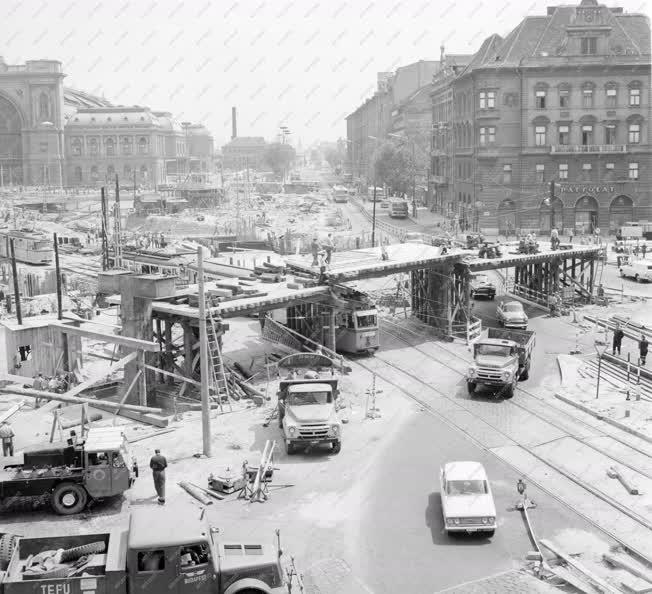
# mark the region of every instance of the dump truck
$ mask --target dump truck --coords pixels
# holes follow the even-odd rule
[[[7,464],[0,472],[0,504],[30,498],[49,496],[52,509],[59,515],[71,515],[83,511],[90,502],[120,495],[130,488],[138,475],[138,465],[129,452],[129,446],[121,427],[89,428],[85,439],[77,441],[73,431],[67,442],[50,444],[44,447],[35,446],[24,451],[22,464]]]
[[[0,594],[159,594],[167,592],[197,594],[275,594],[288,591],[281,562],[280,543],[267,545],[228,540],[219,535],[219,530],[210,525],[204,514],[195,508],[168,509],[157,507],[140,507],[132,510],[128,527],[103,533],[64,536],[12,537],[11,545],[3,549],[0,571]]]
[[[339,393],[338,389],[339,379],[335,373],[334,362],[324,355],[316,353],[295,353],[278,361],[279,373],[283,370],[287,371],[286,377],[279,380],[278,398],[279,426],[283,433],[287,454],[292,455],[301,449],[306,450],[323,445],[330,445],[333,454],[337,454],[341,451],[342,435],[342,423],[337,413],[336,404]]]
[[[473,350],[474,362],[467,371],[467,386],[469,394],[473,394],[480,385],[493,390],[495,396],[513,397],[515,388],[518,381],[528,380],[533,349],[535,345],[535,331],[513,330],[489,328],[486,338],[481,338],[473,344]]]

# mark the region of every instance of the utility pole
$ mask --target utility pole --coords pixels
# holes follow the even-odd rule
[[[55,232],[53,238],[54,243],[55,265],[57,299],[57,319],[61,321],[63,317],[62,290],[62,283],[58,244],[58,237]],[[61,334],[62,340],[62,363],[64,371],[69,372],[69,366],[68,337],[65,332]]]
[[[415,152],[416,142],[412,139],[412,202],[413,218],[417,218],[416,195],[416,160]]]
[[[108,240],[107,235],[108,219],[106,193],[104,185],[101,189],[101,228],[102,250],[102,270],[105,271],[108,269]]]
[[[114,268],[120,268],[122,265],[122,256],[121,233],[121,220],[119,186],[119,179],[116,173],[115,182],[115,194],[114,217]]]
[[[549,196],[551,212],[551,230],[555,228],[555,212],[554,208],[555,188],[555,181],[551,179],[550,184],[550,196]]]
[[[207,338],[205,289],[204,284],[203,255],[202,247],[200,246],[197,251],[198,293],[200,344],[201,395],[202,425],[203,454],[209,458],[211,455],[210,412],[209,393],[209,384],[210,380],[208,344]]]
[[[13,237],[10,241],[10,251],[12,272],[13,280],[14,292],[14,296],[17,320],[17,325],[22,325],[22,314],[20,301],[19,282],[17,269],[16,262],[14,244],[14,240]]]
[[[372,247],[375,247],[375,238],[376,216],[376,182],[377,182],[376,178],[375,163],[374,164],[374,184],[373,195],[372,218],[372,232],[371,239]]]

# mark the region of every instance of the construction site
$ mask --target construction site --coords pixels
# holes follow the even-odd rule
[[[1,228],[0,421],[7,421],[14,434],[0,469],[0,573],[7,571],[7,593],[16,579],[20,539],[96,533],[95,537],[44,546],[64,550],[99,542],[95,556],[111,553],[110,527],[130,527],[129,548],[141,521],[174,524],[190,508],[217,525],[226,538],[286,548],[282,577],[298,591],[327,593],[440,591],[460,583],[433,583],[428,576],[432,546],[444,560],[464,546],[477,579],[516,570],[524,591],[642,591],[650,576],[651,413],[652,376],[626,346],[651,332],[643,305],[651,294],[646,284],[628,286],[618,279],[615,256],[604,243],[555,243],[541,237],[534,249],[523,249],[518,241],[475,241],[446,232],[424,212],[397,225],[361,195],[336,204],[330,186],[316,178],[301,192],[262,193],[248,173],[228,179],[224,188],[193,188],[147,197],[108,186],[73,201],[61,194],[58,209],[42,198],[18,193],[3,201],[5,228]],[[477,545],[487,541],[447,539],[435,466],[429,456],[434,447],[436,461],[480,457],[488,469],[498,507],[496,537],[510,555],[486,561]],[[526,364],[517,360],[512,379],[484,379],[468,370],[482,365],[477,350],[499,332],[507,345],[517,334],[503,308],[520,303],[529,338]],[[167,486],[162,497],[151,481],[150,460],[156,449],[167,459]],[[96,574],[87,563],[57,561],[67,579],[109,574],[108,565]],[[392,550],[385,533],[407,529],[405,555]],[[28,562],[19,571],[45,579],[51,561]],[[419,567],[418,578],[391,579],[410,558]],[[615,328],[625,329],[625,349],[610,354]],[[474,394],[463,385],[483,381],[495,389]],[[514,381],[508,394],[494,386]],[[362,542],[374,543],[371,558]],[[372,559],[387,565],[386,575]]]

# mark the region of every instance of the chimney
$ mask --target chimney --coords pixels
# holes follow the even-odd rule
[[[445,66],[445,49],[444,45],[440,45],[440,69],[444,70]]]
[[[236,107],[232,107],[232,140],[236,138],[237,136],[237,122],[236,111]]]

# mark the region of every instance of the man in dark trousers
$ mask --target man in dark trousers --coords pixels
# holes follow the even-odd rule
[[[613,337],[612,352],[614,356],[618,350],[618,355],[622,354],[621,353],[621,348],[622,340],[624,336],[624,333],[620,326],[621,325],[617,325]]]
[[[312,239],[311,248],[311,252],[313,259],[311,266],[318,266],[319,264],[318,257],[320,250],[320,246],[316,237]]]
[[[165,502],[165,483],[166,479],[165,474],[165,470],[167,467],[167,461],[165,457],[161,455],[159,449],[155,449],[155,454],[150,461],[155,489],[158,497],[158,503],[162,506]]]
[[[646,362],[646,359],[648,351],[649,343],[647,339],[645,334],[642,334],[639,342],[639,346],[640,364],[645,366]]]
[[[0,439],[2,443],[3,456],[14,456],[14,451],[13,438],[16,436],[9,422],[5,420],[0,423]]]

